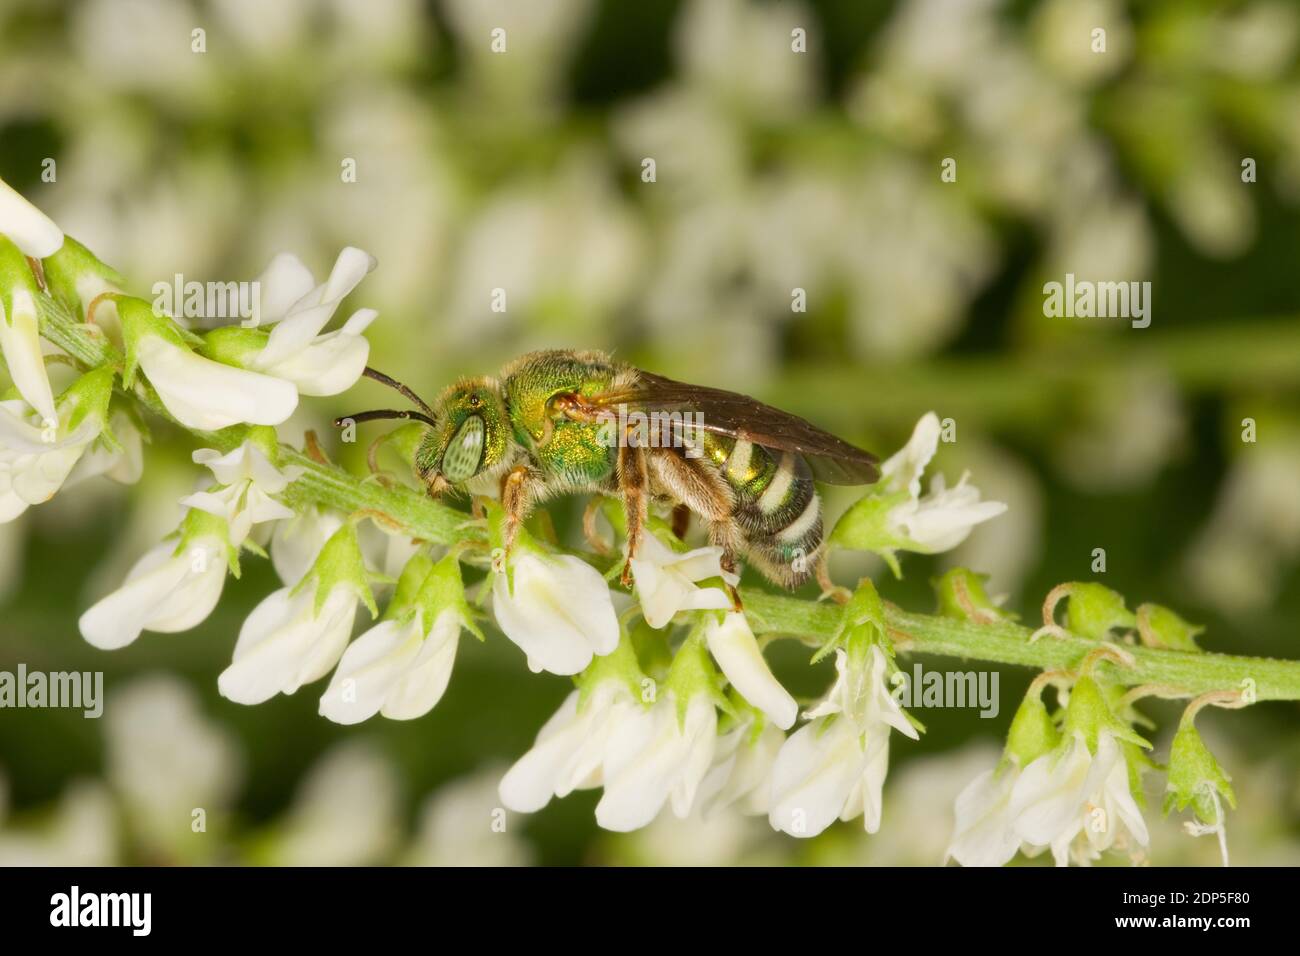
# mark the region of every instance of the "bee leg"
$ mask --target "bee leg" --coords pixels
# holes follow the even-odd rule
[[[504,543],[505,556],[508,558],[519,530],[530,511],[533,497],[533,490],[539,479],[526,465],[520,465],[507,472],[501,479],[500,498],[505,514]]]
[[[720,567],[726,574],[738,576],[738,566],[734,554],[729,548],[725,548],[720,559]],[[724,582],[726,591],[732,602],[733,612],[743,612],[743,606],[738,589],[728,582]]]
[[[709,527],[709,539],[711,544],[723,549],[719,560],[720,568],[725,576],[739,578],[739,569],[736,554],[743,538],[734,520],[730,518],[724,518],[710,522]],[[733,610],[737,612],[743,611],[743,605],[737,588],[729,582],[724,582],[725,590],[731,600]]]
[[[673,508],[671,518],[671,529],[673,534],[680,540],[684,540],[689,528],[691,513],[690,508],[684,504],[679,504]]]
[[[630,587],[633,581],[631,562],[636,555],[647,517],[649,481],[645,451],[628,440],[622,443],[618,452],[618,486],[624,501],[627,527],[628,556],[621,573],[621,583],[626,587]]]

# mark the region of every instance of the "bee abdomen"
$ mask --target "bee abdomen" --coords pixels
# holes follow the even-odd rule
[[[822,541],[823,527],[820,502],[809,465],[800,455],[784,452],[777,452],[740,440],[726,450],[725,458],[715,450],[714,459],[735,494],[734,520],[744,535],[748,558],[770,578],[790,587],[799,585],[812,573],[814,560]]]

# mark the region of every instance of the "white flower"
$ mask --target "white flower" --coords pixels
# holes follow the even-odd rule
[[[121,484],[133,484],[140,480],[143,473],[143,437],[134,420],[125,411],[115,410],[111,414],[108,426],[119,447],[115,449],[108,446],[102,434],[91,445],[89,450],[80,458],[64,483],[65,488],[101,475]]]
[[[677,694],[666,690],[651,708],[639,710],[618,722],[608,740],[604,765],[604,792],[595,811],[599,826],[621,833],[649,825],[669,800],[675,815],[683,819],[691,812],[698,788],[712,765],[716,736],[717,715],[714,703],[706,693],[694,694],[687,703],[684,716],[679,713]]]
[[[231,543],[236,546],[245,540],[254,524],[294,517],[296,512],[270,497],[284,491],[287,486],[301,474],[301,469],[292,468],[281,471],[273,465],[262,448],[248,440],[224,456],[215,449],[198,449],[192,455],[193,461],[212,470],[217,482],[213,489],[195,493],[181,499],[181,504],[224,518],[228,522]]]
[[[341,252],[327,281],[318,287],[310,271],[299,259],[286,253],[276,257],[258,280],[262,301],[258,324],[276,324],[263,348],[240,362],[250,369],[292,382],[302,395],[324,396],[337,394],[352,386],[360,376],[368,358],[369,344],[362,334],[379,313],[365,308],[353,314],[340,330],[320,335],[340,303],[376,265],[375,259],[360,249],[348,247]]]
[[[916,740],[918,734],[886,686],[887,659],[877,644],[872,645],[863,664],[854,666],[843,649],[837,649],[837,679],[826,699],[805,715],[811,720],[786,740],[773,767],[770,821],[773,827],[794,836],[809,837],[818,834],[838,818],[846,821],[862,814],[867,832],[874,833],[880,827],[881,793],[888,766],[889,731],[891,727]]]
[[[239,423],[274,425],[284,422],[297,407],[298,390],[288,381],[212,361],[160,336],[147,334],[139,341],[137,354],[139,365],[169,412],[186,427],[202,431],[214,431]]]
[[[54,254],[62,246],[64,237],[59,227],[38,209],[0,179],[0,233],[6,236],[28,257],[42,259]]]
[[[27,288],[16,286],[9,290],[9,306],[6,310],[5,296],[0,292],[0,347],[11,378],[20,395],[38,411],[43,421],[56,421],[55,404],[45,365],[38,328],[38,316],[35,299]]]
[[[710,652],[727,678],[744,699],[762,711],[782,730],[789,729],[795,722],[799,707],[793,698],[771,673],[744,614],[730,611],[719,619],[714,615],[710,615],[705,630],[705,638]]]
[[[58,428],[46,427],[38,422],[39,413],[32,413],[27,403],[20,400],[0,401],[0,521],[12,520],[29,507],[49,500],[65,483],[84,452],[102,431],[103,417],[97,414],[87,414],[72,433],[57,437]]]
[[[173,634],[194,627],[209,615],[219,599],[226,575],[228,550],[223,527],[213,519],[190,522],[192,532],[183,534],[181,543],[163,542],[149,551],[133,566],[122,586],[95,604],[80,617],[79,628],[86,640],[95,647],[107,650],[123,647],[134,641],[143,630]]]
[[[283,585],[293,585],[300,581],[310,570],[324,545],[342,525],[343,517],[336,512],[322,510],[314,505],[284,521],[275,523],[270,548],[273,565]]]
[[[1002,866],[1013,858],[1020,847],[1021,840],[1014,827],[1014,817],[1011,810],[1011,794],[1020,777],[1020,770],[1013,762],[1003,766],[987,770],[976,777],[957,796],[954,807],[955,822],[954,833],[946,854],[964,866]]]
[[[765,723],[755,737],[753,721],[745,721],[717,738],[712,766],[699,788],[698,803],[702,816],[707,819],[736,804],[743,813],[765,815],[769,812],[771,772],[777,756],[785,741],[785,736],[773,723]]]
[[[306,586],[279,589],[264,599],[248,617],[241,628],[231,664],[218,676],[218,687],[221,695],[237,703],[250,704],[262,703],[279,693],[292,694],[303,685],[315,681],[330,671],[339,660],[350,638],[360,597],[356,589],[345,582],[332,587],[317,610],[317,590],[309,580]]]
[[[963,474],[957,485],[949,490],[942,475],[933,476],[929,495],[921,496],[921,475],[936,452],[941,432],[940,421],[935,413],[929,412],[920,419],[907,445],[884,463],[881,469],[881,488],[886,493],[907,491],[909,498],[891,508],[886,517],[886,526],[891,533],[904,541],[907,548],[922,553],[938,553],[952,549],[965,540],[974,526],[1003,513],[1008,508],[1004,502],[981,502],[979,490],[968,483],[968,474]]]
[[[530,669],[572,676],[586,668],[593,656],[610,654],[619,642],[619,627],[608,586],[597,570],[572,555],[547,555],[519,549],[512,556],[513,591],[504,573],[497,575],[493,585],[493,605],[497,621],[504,634],[526,653]]]
[[[1114,734],[1102,729],[1098,734],[1096,754],[1092,754],[1082,733],[1075,731],[1056,750],[1029,763],[1015,783],[1009,804],[1016,834],[1028,845],[1050,847],[1057,865],[1067,865],[1072,857],[1086,863],[1116,844],[1146,846],[1149,839],[1145,822],[1130,789],[1128,763]]]
[[[666,626],[680,610],[726,609],[732,605],[726,593],[717,587],[699,588],[694,582],[711,578],[724,578],[734,585],[737,581],[736,576],[725,574],[720,563],[722,552],[721,547],[704,547],[680,554],[669,548],[653,534],[646,534],[642,538],[635,557],[630,562],[637,592],[647,624],[656,629]]]
[[[418,610],[408,621],[386,620],[362,634],[346,650],[331,681],[320,702],[320,714],[342,724],[360,723],[377,713],[392,719],[413,719],[429,712],[440,700],[449,682],[463,620],[455,607],[448,607],[438,614],[426,636],[422,615]]]
[[[573,691],[538,733],[532,748],[515,763],[500,781],[499,794],[506,808],[520,812],[534,812],[543,808],[553,796],[563,798],[574,790],[599,786],[603,780],[603,764],[609,740],[615,729],[642,709],[625,684],[617,680],[604,680],[594,685],[585,701],[580,690]]]

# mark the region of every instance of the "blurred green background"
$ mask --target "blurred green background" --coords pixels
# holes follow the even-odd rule
[[[1053,584],[1096,577],[1137,603],[1157,600],[1206,625],[1208,650],[1300,658],[1300,7],[1293,2],[916,0],[912,2],[705,0],[381,0],[0,2],[0,175],[146,292],[155,280],[253,278],[276,251],[294,251],[322,276],[343,244],[363,247],[380,261],[351,302],[379,309],[370,362],[429,396],[458,375],[487,373],[531,347],[599,347],[664,374],[755,394],[883,454],[897,448],[927,409],[958,422],[958,442],[940,450],[940,466],[1011,506],[943,563],[910,557],[901,583],[841,556],[837,576],[874,572],[887,597],[915,610],[932,606],[928,578],[951,562],[992,573],[992,588],[1030,623]],[[111,655],[84,644],[75,621],[175,519],[166,506],[197,480],[187,437],[158,428],[140,486],[84,485],[0,528],[0,669],[104,670],[109,703],[102,721],[59,710],[0,711],[0,862],[940,862],[956,791],[992,760],[1029,673],[1004,671],[1000,719],[930,710],[921,743],[895,746],[880,835],[846,824],[806,843],[771,834],[765,821],[665,822],[626,838],[596,830],[593,793],[577,794],[496,834],[460,823],[495,806],[494,783],[570,688],[567,679],[531,674],[508,641],[463,642],[447,697],[424,719],[339,727],[317,716],[317,687],[249,709],[218,698],[216,684],[244,616],[276,583],[267,562],[250,558],[211,618],[190,634],[151,635]],[[1300,737],[1296,704],[1272,704],[1200,720],[1242,801],[1228,828],[1235,863],[1300,862]],[[1068,272],[1085,279],[1152,282],[1152,323],[1043,317],[1042,284]],[[310,400],[281,432],[290,441],[344,412],[389,402],[366,382],[337,399]],[[797,646],[777,646],[772,663],[794,694],[815,698],[830,680]],[[1152,835],[1156,863],[1215,863],[1218,849],[1169,825]],[[209,834],[164,825],[169,807],[210,809]],[[1161,754],[1178,708],[1155,703]],[[832,516],[853,498],[838,488],[827,497]],[[507,53],[490,52],[493,28],[506,29]],[[494,287],[508,290],[506,313],[489,308]],[[807,53],[791,52],[792,29],[807,31]],[[1242,419],[1257,421],[1258,442],[1242,443]],[[957,182],[940,181],[943,159],[956,159]],[[1093,549],[1106,549],[1105,575],[1092,574]],[[793,289],[806,290],[807,312],[791,311]],[[1106,53],[1091,51],[1095,27],[1106,29]],[[570,528],[581,502],[555,508]]]

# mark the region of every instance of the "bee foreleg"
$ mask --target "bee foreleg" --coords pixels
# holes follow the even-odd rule
[[[649,484],[648,467],[644,450],[628,441],[623,441],[618,452],[618,487],[624,502],[627,528],[627,559],[622,570],[621,581],[624,586],[630,587],[632,583],[631,561],[636,555],[647,518]]]

